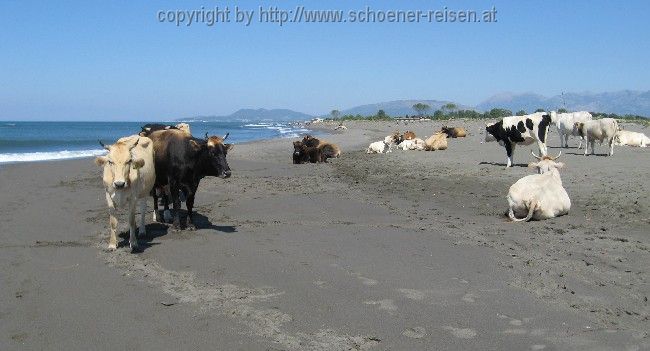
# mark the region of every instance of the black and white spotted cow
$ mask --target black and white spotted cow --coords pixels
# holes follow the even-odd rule
[[[541,112],[528,115],[505,117],[501,120],[493,124],[486,124],[486,135],[485,142],[496,141],[506,148],[507,156],[507,167],[512,167],[512,159],[516,144],[529,145],[536,142],[539,148],[539,151],[542,157],[547,155],[547,149],[546,142],[548,134],[548,130],[551,123],[551,115],[545,112]]]

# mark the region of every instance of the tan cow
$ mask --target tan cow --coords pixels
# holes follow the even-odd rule
[[[142,235],[146,233],[145,224],[146,201],[155,182],[154,158],[153,143],[151,139],[135,135],[119,139],[114,145],[106,146],[100,142],[109,153],[105,156],[100,156],[95,159],[96,164],[103,167],[103,183],[105,190],[106,199],[109,210],[109,219],[110,233],[108,249],[114,251],[117,247],[116,231],[117,225],[116,210],[126,208],[128,212],[130,237],[129,242],[132,251],[138,251],[138,244],[135,227],[136,204],[140,201],[140,223],[139,234]]]
[[[458,127],[451,127],[443,126],[440,131],[443,133],[445,133],[448,137],[453,138],[466,137],[467,133],[465,129],[466,128]]]
[[[447,139],[447,134],[444,133],[440,131],[425,140],[425,150],[427,151],[446,150],[448,146]]]

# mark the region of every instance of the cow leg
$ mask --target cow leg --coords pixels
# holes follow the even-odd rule
[[[613,137],[609,139],[609,148],[610,148],[609,152],[609,156],[613,156],[614,144],[614,139]]]
[[[579,137],[579,145],[578,149],[579,151],[582,147],[583,142],[584,138],[583,137]]]
[[[564,137],[564,143],[563,147],[565,148],[569,148],[568,147],[569,134],[565,134]]]
[[[168,195],[171,197],[173,209],[173,217],[172,228],[175,230],[181,230],[180,219],[180,208],[181,206],[179,196],[179,186],[178,182],[174,179],[169,179],[170,194]]]
[[[512,158],[514,153],[515,145],[514,143],[507,141],[505,142],[505,146],[507,154],[507,163],[506,168],[511,167],[512,167]]]
[[[539,148],[540,156],[545,156],[548,154],[547,149],[547,148],[544,142],[540,141],[537,141],[538,147]]]
[[[138,248],[138,244],[136,228],[136,222],[135,218],[136,214],[136,204],[137,200],[133,198],[130,202],[129,207],[129,244],[132,251],[137,251]]]
[[[151,195],[153,199],[153,222],[160,222],[160,218],[158,211],[158,198],[157,189],[154,187],[151,192]]]
[[[115,213],[115,209],[113,205],[112,206],[112,201],[109,194],[107,192],[106,195],[107,201],[109,205],[109,237],[108,250],[114,251],[117,247],[116,233],[118,222]]]
[[[146,198],[139,200],[140,204],[140,221],[138,235],[143,236],[141,235],[146,235],[146,230],[145,219],[147,208],[146,202]]]
[[[173,220],[172,215],[169,209],[169,197],[170,195],[166,193],[165,192],[161,198],[163,202],[163,222],[165,223],[169,223]]]
[[[196,228],[193,222],[193,207],[195,199],[195,194],[198,187],[193,185],[189,190],[188,193],[186,201],[187,213],[187,229],[190,230],[196,230]]]

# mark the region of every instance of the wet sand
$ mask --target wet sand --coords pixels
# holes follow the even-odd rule
[[[228,157],[234,176],[227,180],[204,178],[197,196],[197,231],[171,232],[164,224],[152,224],[148,214],[147,234],[139,237],[145,252],[130,255],[127,244],[114,252],[105,252],[108,217],[98,168],[89,159],[0,166],[0,270],[0,350],[216,349],[221,350],[508,350],[627,350],[649,348],[650,201],[649,194],[650,149],[616,147],[614,157],[585,156],[575,148],[563,150],[561,176],[573,203],[569,215],[540,222],[509,223],[505,215],[507,190],[517,179],[533,171],[524,166],[533,159],[527,146],[516,149],[515,168],[504,170],[505,150],[496,143],[482,143],[482,121],[447,123],[467,127],[470,137],[449,140],[449,150],[432,152],[400,151],[382,155],[365,155],[366,146],[397,129],[415,131],[418,136],[431,135],[441,122],[349,122],[347,131],[321,137],[342,145],[343,155],[327,164],[291,165],[292,140],[274,140],[236,146]],[[550,154],[558,152],[559,139],[554,130],[550,136]],[[624,128],[650,132],[634,124]],[[119,220],[123,234],[126,229],[123,215]],[[604,155],[606,148],[597,146],[597,152]]]

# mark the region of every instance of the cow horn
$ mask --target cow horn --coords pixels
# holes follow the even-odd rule
[[[558,158],[561,156],[562,152],[563,151],[560,151],[558,155],[555,157],[550,158],[553,160],[559,159]]]
[[[229,132],[225,134],[223,138],[224,142],[228,137],[229,135]]]
[[[208,137],[208,132],[206,132],[205,135],[205,140],[208,140],[209,136]]]
[[[539,160],[543,159],[539,156],[537,156],[531,149],[531,154],[536,158]]]
[[[109,147],[104,144],[101,140],[99,140],[99,144],[105,149],[109,151],[110,151]]]

